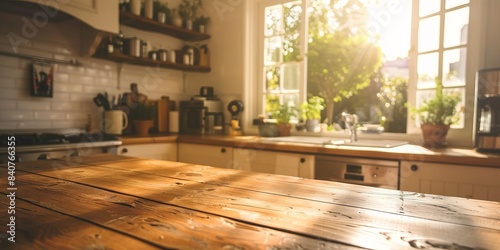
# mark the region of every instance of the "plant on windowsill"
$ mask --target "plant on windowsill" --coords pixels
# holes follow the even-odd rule
[[[153,122],[155,114],[155,108],[154,104],[148,101],[138,102],[135,107],[131,107],[130,112],[131,119],[133,120],[134,126],[135,131],[138,136],[148,136],[149,132],[149,129],[153,126]]]
[[[305,122],[305,126],[306,130],[310,132],[314,132],[319,123],[319,121],[321,118],[321,112],[324,108],[324,99],[318,96],[312,96],[309,100],[301,104],[302,113],[302,117]]]
[[[273,111],[271,115],[271,118],[276,120],[277,123],[278,133],[279,136],[290,136],[291,132],[290,133],[292,126],[290,123],[291,118],[297,116],[298,112],[297,108],[293,106],[291,106],[286,103],[284,103],[279,106],[277,110]]]
[[[442,81],[436,78],[436,88],[435,97],[424,101],[422,105],[418,108],[411,108],[412,118],[418,117],[423,136],[424,143],[422,144],[426,147],[447,147],[446,138],[450,125],[458,121],[461,110],[457,108],[457,104],[460,102],[461,98],[459,93],[444,93]]]

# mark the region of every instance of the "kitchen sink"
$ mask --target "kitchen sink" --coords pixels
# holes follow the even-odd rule
[[[348,146],[371,147],[386,148],[390,148],[402,145],[408,144],[408,141],[390,140],[362,139],[352,143],[349,139],[334,139],[322,137],[302,136],[290,136],[286,137],[282,137],[262,138],[263,141],[277,142],[294,143],[300,143],[320,145],[327,145]]]

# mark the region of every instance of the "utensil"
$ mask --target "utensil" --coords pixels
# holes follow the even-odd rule
[[[103,94],[99,93],[96,97],[93,98],[94,103],[99,107],[102,107],[107,111],[111,110],[109,102]]]

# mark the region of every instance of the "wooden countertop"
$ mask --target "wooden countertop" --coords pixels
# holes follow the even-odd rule
[[[380,148],[353,146],[342,146],[328,145],[324,146],[304,143],[276,142],[265,141],[260,136],[238,136],[234,137],[224,136],[194,136],[182,135],[178,137],[178,142],[225,146],[283,151],[298,153],[303,153],[347,156],[399,160],[405,160],[415,162],[430,162],[452,164],[461,164],[475,166],[500,167],[500,154],[479,153],[472,149],[448,148],[430,149],[421,146],[409,144],[391,148]]]
[[[14,189],[0,188],[5,198],[1,200],[1,222],[4,226],[14,219],[15,243],[0,236],[0,249],[248,249],[413,249],[417,248],[462,249],[497,249],[500,243],[500,203],[406,192],[286,176],[267,174],[165,161],[143,159],[113,155],[96,155],[84,157],[16,163]],[[0,165],[0,178],[8,180],[7,165]],[[7,216],[10,210],[15,210],[15,219]]]

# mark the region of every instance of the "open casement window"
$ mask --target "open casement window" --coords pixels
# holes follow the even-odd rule
[[[258,109],[261,114],[269,115],[273,111],[277,109],[280,104],[286,103],[294,106],[298,108],[303,101],[306,93],[305,80],[305,61],[304,56],[306,52],[306,42],[304,34],[306,34],[306,28],[304,24],[306,19],[305,13],[305,1],[279,1],[264,1],[259,4],[258,15],[260,20],[258,30],[259,50],[257,69],[259,73],[257,79],[259,86],[258,90],[261,100]]]
[[[461,106],[465,105],[466,67],[466,60],[468,40],[469,15],[470,9],[469,4],[469,0],[415,0],[413,7],[413,21],[414,29],[417,33],[413,42],[417,44],[416,49],[410,56],[416,58],[416,105],[419,106],[425,100],[434,97],[435,90],[436,86],[435,79],[441,80],[444,88],[444,93],[460,92],[462,97]],[[464,128],[464,118],[462,113],[459,121],[451,125],[452,128]]]

